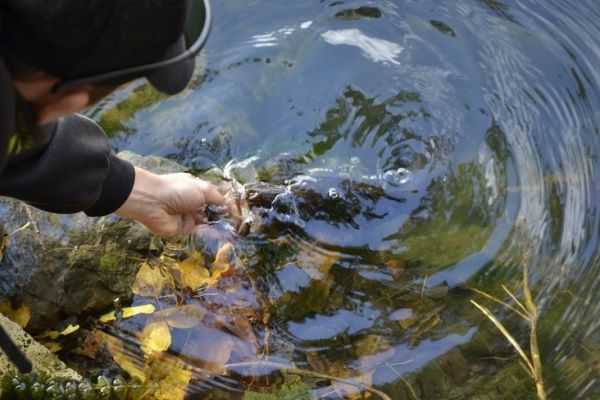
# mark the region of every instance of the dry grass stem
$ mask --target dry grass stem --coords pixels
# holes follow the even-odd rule
[[[482,306],[475,301],[471,300],[472,303],[495,325],[511,344],[515,349],[521,357],[531,372],[534,373],[534,368],[528,357],[522,348],[514,338],[496,317],[486,308]]]
[[[529,320],[529,316],[518,309],[499,299],[487,293],[475,288],[471,288],[471,290],[485,297],[490,300],[495,302],[509,309],[517,314],[521,317],[526,320]]]
[[[538,397],[541,400],[546,400],[546,396],[543,382],[542,367],[537,337],[537,327],[538,311],[529,287],[528,268],[525,266],[523,276],[523,295],[525,300],[525,304],[518,300],[514,294],[503,284],[502,288],[515,303],[518,309],[495,297],[477,289],[472,289],[477,293],[497,303],[506,307],[528,322],[530,326],[530,356],[528,356],[512,335],[508,331],[500,321],[485,307],[472,300],[471,301],[500,331],[515,349],[522,359],[524,368],[535,383]]]

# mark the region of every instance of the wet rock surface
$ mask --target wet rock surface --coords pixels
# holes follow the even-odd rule
[[[73,370],[67,367],[63,362],[58,359],[45,347],[35,341],[34,339],[15,323],[0,314],[0,325],[7,333],[15,343],[24,353],[31,362],[34,373],[59,378],[81,380],[81,376]],[[0,352],[0,370],[3,374],[9,372],[16,372],[14,365],[9,361],[4,353]]]
[[[60,215],[43,212],[14,199],[2,198],[0,202],[0,218],[3,222],[8,235],[4,256],[0,265],[0,300],[11,299],[14,304],[27,304],[31,310],[31,318],[26,328],[29,332],[39,332],[69,316],[105,309],[118,297],[125,300],[131,296],[131,286],[139,268],[139,260],[147,255],[152,235],[137,223],[119,218],[112,215],[98,218],[90,218],[81,213],[70,215]],[[137,165],[158,173],[180,172],[184,168],[168,160],[151,156],[145,157],[126,152],[119,155]]]

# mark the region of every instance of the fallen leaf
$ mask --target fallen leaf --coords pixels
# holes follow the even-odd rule
[[[354,342],[353,346],[355,351],[355,354],[359,357],[371,355],[390,349],[392,346],[383,336],[371,334],[366,336],[363,338]]]
[[[132,317],[139,314],[152,314],[155,310],[155,306],[151,304],[146,304],[130,307],[126,307],[122,308],[122,318],[124,319]],[[112,321],[116,319],[116,311],[112,311],[100,316],[99,320],[104,323]]]
[[[42,343],[44,347],[45,347],[53,353],[57,353],[59,351],[63,348],[63,344],[56,342],[52,341],[48,341]]]
[[[163,400],[183,400],[190,380],[192,375],[192,371],[186,363],[179,358],[164,352],[155,354],[147,360],[145,372],[146,376],[153,382],[157,382],[157,389],[153,394],[152,398]]]
[[[226,372],[224,366],[229,359],[238,339],[231,335],[216,329],[200,327],[194,331],[193,336],[182,349],[180,356],[189,363],[195,366],[218,374],[222,374]]]
[[[55,331],[46,331],[36,337],[37,339],[41,339],[49,337],[49,338],[54,340],[60,336],[65,336],[70,334],[78,330],[81,327],[78,325],[73,325],[71,324],[61,332]]]
[[[73,350],[73,353],[81,355],[87,357],[91,359],[95,359],[98,351],[103,341],[102,332],[95,329],[88,334],[83,341],[78,347]]]
[[[214,286],[218,283],[221,278],[227,276],[231,276],[233,269],[229,264],[220,264],[222,265],[217,268],[219,269],[215,269],[210,278],[208,282],[209,286]]]
[[[184,287],[188,287],[195,290],[208,283],[210,276],[209,271],[204,266],[204,261],[203,256],[199,253],[195,253],[191,257],[177,264],[180,274],[178,278],[174,275],[175,280],[179,282]]]
[[[153,315],[153,321],[158,322],[162,321],[167,323],[171,327],[181,329],[189,329],[199,324],[207,313],[206,309],[198,304],[191,304],[185,305],[162,310],[157,312]]]
[[[24,304],[16,309],[12,308],[10,300],[6,300],[0,304],[0,313],[19,325],[22,328],[24,328],[30,320],[31,314],[29,307],[25,304]]]
[[[328,274],[331,268],[340,257],[340,253],[331,252],[308,245],[305,245],[300,248],[300,252],[296,256],[296,264],[301,268],[314,280],[323,280]]]
[[[332,387],[342,398],[350,400],[355,400],[367,398],[371,396],[370,392],[364,390],[365,387],[370,387],[372,384],[372,373],[366,373],[356,376],[352,376],[351,372],[341,361],[332,362],[329,372],[330,375],[356,383],[358,385],[353,385],[348,383],[332,380]]]
[[[140,339],[142,344],[141,348],[146,355],[156,351],[161,352],[167,350],[171,344],[171,336],[168,324],[162,321],[160,322],[153,322],[145,326]]]
[[[232,242],[226,242],[218,250],[213,264],[213,268],[217,268],[224,265],[228,265],[235,264],[236,257],[234,248]]]
[[[133,293],[141,296],[152,297],[159,295],[169,279],[162,273],[158,267],[154,268],[146,262],[143,262],[137,274],[134,282],[132,288]]]
[[[132,377],[138,379],[143,383],[145,383],[147,379],[141,357],[136,357],[133,352],[126,351],[123,342],[119,339],[113,336],[103,332],[99,332],[99,336],[102,338],[115,362]]]
[[[159,388],[154,395],[155,398],[159,400],[183,400],[190,380],[193,373],[188,369],[174,369],[168,376],[159,382]]]

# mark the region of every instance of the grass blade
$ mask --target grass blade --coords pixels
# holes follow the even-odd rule
[[[472,299],[471,302],[494,324],[512,345],[523,360],[533,375],[535,376],[535,370],[531,362],[526,354],[522,348],[514,338],[507,330],[499,320],[486,308],[482,306]]]

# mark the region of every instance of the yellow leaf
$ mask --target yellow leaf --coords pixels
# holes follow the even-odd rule
[[[159,400],[183,400],[190,380],[192,375],[192,371],[185,369],[175,369],[164,379],[159,382],[159,388],[155,394],[155,398]]]
[[[221,246],[217,252],[215,257],[214,264],[216,266],[228,264],[231,264],[235,262],[235,251],[233,246],[231,242],[227,242]]]
[[[232,267],[228,264],[222,264],[219,268],[214,271],[208,282],[209,286],[213,286],[217,284],[223,275],[224,276],[228,275],[231,271]]]
[[[103,338],[106,345],[115,362],[133,378],[137,378],[144,384],[146,380],[146,375],[144,372],[144,367],[139,358],[130,355],[125,351],[122,340],[103,332],[99,332],[101,338]]]
[[[332,252],[321,249],[304,243],[296,257],[296,264],[301,268],[314,280],[323,280],[328,274],[331,268],[340,257],[340,253]]]
[[[78,325],[73,325],[71,324],[61,332],[55,331],[46,331],[35,337],[38,339],[42,339],[48,337],[53,340],[59,337],[60,336],[65,336],[70,334],[78,330],[81,327]]]
[[[130,307],[126,307],[122,309],[122,317],[123,319],[132,317],[139,314],[150,314],[154,313],[155,309],[154,305],[150,304],[146,304],[137,306]],[[99,319],[100,321],[105,323],[116,319],[116,314],[114,310],[103,315]]]
[[[60,343],[52,341],[48,342],[43,343],[44,347],[45,347],[53,353],[57,353],[59,351],[63,348],[63,345]]]
[[[171,336],[167,322],[154,322],[145,326],[141,336],[142,348],[145,354],[149,354],[155,351],[161,352],[167,350],[171,344]]]
[[[151,380],[157,384],[157,389],[153,394],[152,398],[164,400],[183,400],[188,385],[192,375],[192,372],[185,362],[179,358],[162,351],[161,353],[154,353],[151,357],[147,357],[145,373]]]
[[[167,277],[162,274],[159,268],[152,268],[147,262],[143,262],[137,274],[134,282],[132,288],[133,293],[143,296],[152,297],[159,295],[163,289],[167,281]]]
[[[71,325],[71,324],[61,332],[60,331],[60,335],[65,336],[70,334],[78,330],[81,327],[78,325]]]
[[[155,306],[151,304],[146,304],[137,306],[130,307],[126,307],[122,309],[123,313],[123,318],[129,318],[139,314],[150,314],[154,313],[155,309]]]
[[[0,313],[19,325],[20,327],[24,328],[30,320],[31,314],[29,307],[25,303],[20,307],[16,309],[13,309],[9,300],[0,303]]]
[[[199,324],[206,314],[206,310],[199,304],[190,304],[171,308],[156,312],[153,316],[153,320],[156,322],[163,321],[172,327],[182,329],[189,329]]]
[[[192,288],[190,289],[195,290],[209,282],[209,271],[204,267],[203,256],[199,253],[194,253],[191,257],[178,264],[180,275],[179,279],[177,279],[182,286]]]

